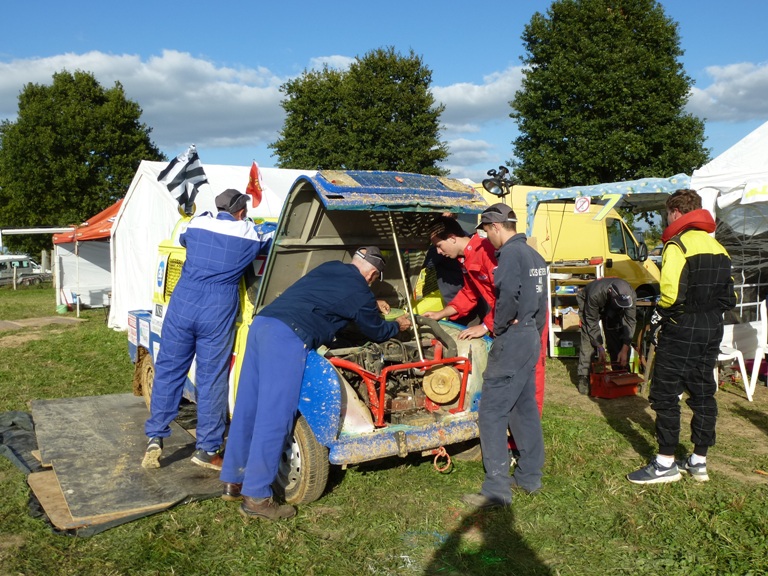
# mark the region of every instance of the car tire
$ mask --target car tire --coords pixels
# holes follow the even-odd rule
[[[300,415],[296,421],[293,432],[286,443],[278,467],[278,473],[274,489],[285,499],[286,503],[295,505],[309,503],[318,499],[323,493],[327,485],[329,469],[328,449],[317,441],[309,425],[304,417]]]
[[[151,404],[151,398],[155,371],[152,359],[151,354],[145,353],[135,368],[137,378],[148,410],[150,410]]]

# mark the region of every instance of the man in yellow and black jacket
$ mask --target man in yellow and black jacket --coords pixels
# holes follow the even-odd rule
[[[656,414],[656,434],[660,452],[648,465],[628,475],[629,481],[639,484],[674,482],[681,478],[680,468],[697,481],[707,481],[706,458],[708,448],[715,444],[715,427],[717,415],[715,367],[723,334],[723,313],[735,306],[736,300],[731,272],[731,260],[725,249],[709,234],[715,231],[715,223],[709,211],[701,209],[701,199],[694,190],[678,190],[669,197],[666,203],[669,224],[662,236],[664,246],[662,258],[661,297],[651,322],[652,339],[657,346],[653,378],[649,399]],[[685,390],[689,393],[687,404],[692,409],[691,440],[694,445],[693,455],[678,464],[673,460],[680,432],[680,397]]]

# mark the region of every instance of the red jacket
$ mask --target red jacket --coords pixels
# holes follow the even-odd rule
[[[494,274],[497,264],[494,247],[488,240],[476,234],[470,240],[464,251],[464,257],[459,259],[461,263],[464,276],[464,285],[460,291],[449,304],[457,310],[457,314],[451,317],[452,321],[468,314],[473,310],[481,297],[488,305],[489,311],[483,319],[483,323],[490,332],[493,328],[493,312],[495,305]]]

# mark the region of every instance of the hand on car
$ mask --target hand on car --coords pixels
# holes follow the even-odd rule
[[[464,330],[459,334],[458,338],[462,340],[470,339],[479,338],[487,334],[488,330],[486,328],[483,324],[475,325]]]
[[[407,330],[411,327],[411,323],[410,318],[406,315],[402,315],[395,319],[398,324],[401,332]]]

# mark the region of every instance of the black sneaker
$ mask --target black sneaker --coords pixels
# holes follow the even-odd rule
[[[692,464],[689,456],[679,466],[685,471],[696,481],[701,482],[705,482],[709,480],[709,478],[706,467],[706,462],[697,464]]]
[[[679,481],[681,477],[677,464],[673,462],[671,466],[667,467],[662,466],[654,457],[649,464],[642,468],[627,475],[627,478],[631,483],[644,484],[669,483]]]
[[[211,454],[202,449],[197,449],[191,458],[191,461],[195,464],[202,467],[219,471],[222,469],[223,457],[221,451],[219,450]]]
[[[587,376],[579,376],[577,382],[577,388],[580,394],[585,395],[589,394],[589,380]]]
[[[155,469],[160,467],[160,463],[159,461],[162,453],[163,445],[163,439],[158,437],[153,437],[148,440],[147,447],[141,464],[144,469]]]

